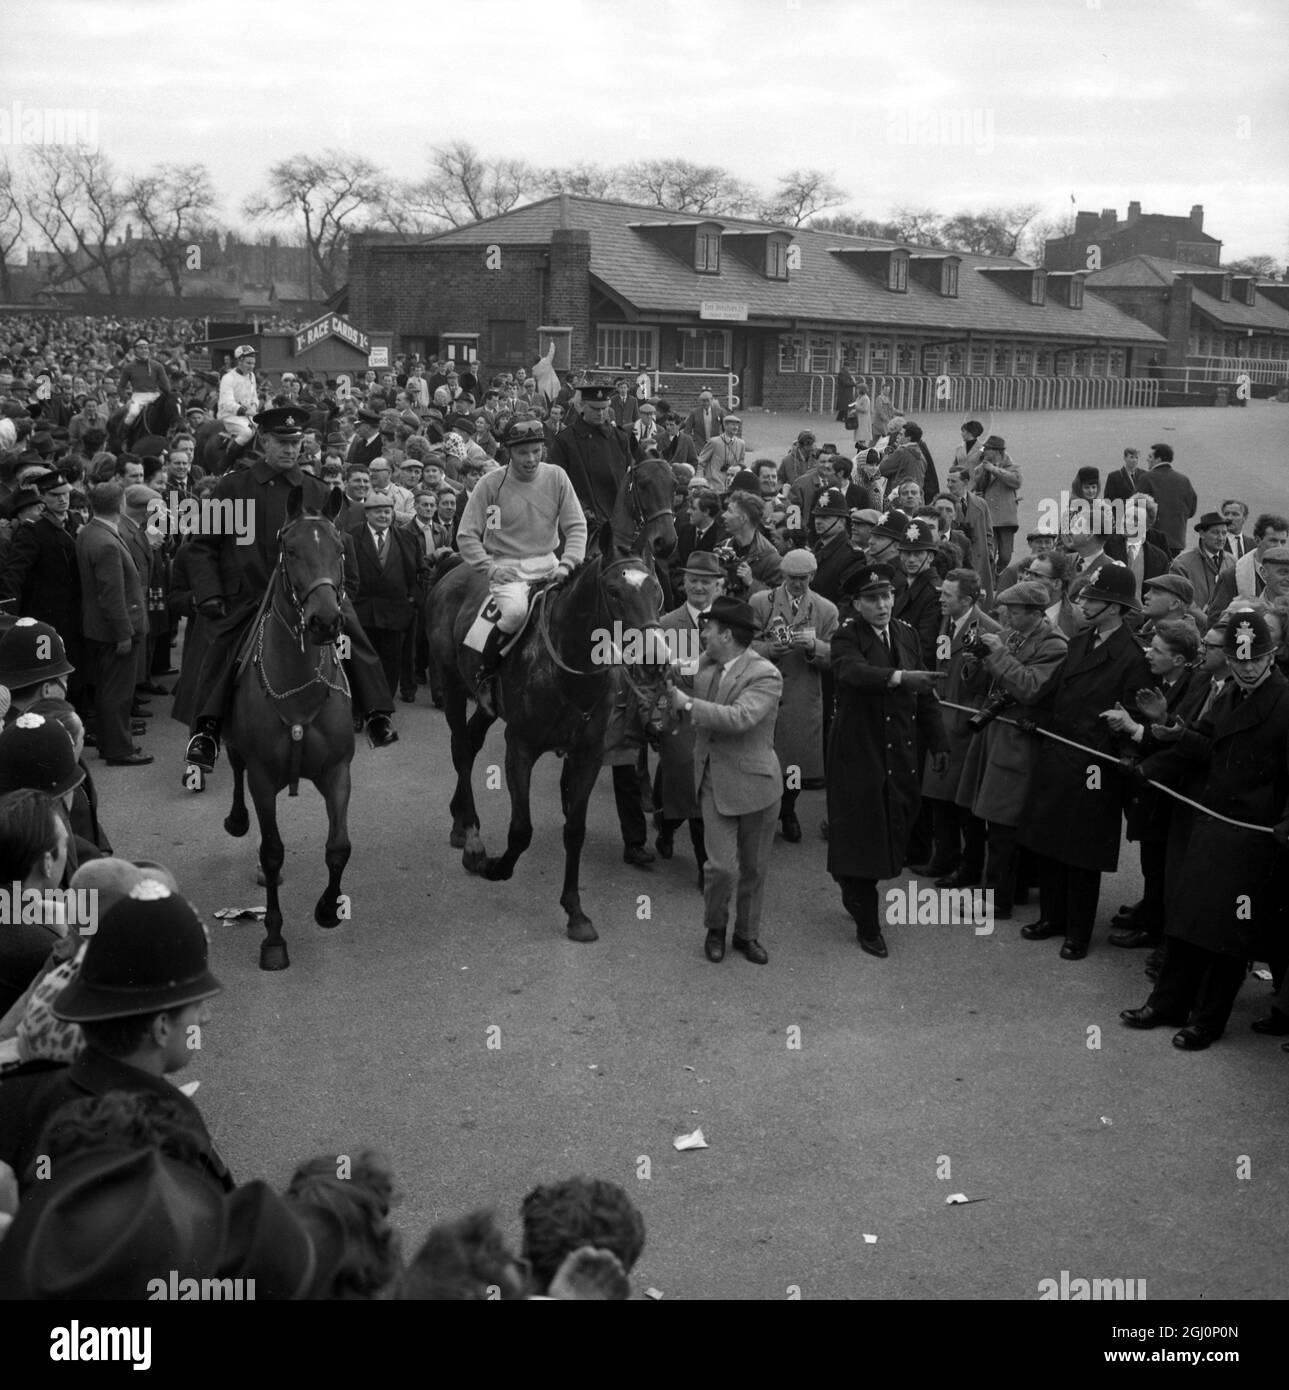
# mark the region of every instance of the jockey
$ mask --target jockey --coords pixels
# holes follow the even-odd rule
[[[216,417],[224,423],[225,432],[242,445],[249,443],[254,430],[250,419],[260,411],[260,398],[255,376],[256,352],[254,346],[244,345],[236,348],[234,354],[235,366],[221,377]]]
[[[558,466],[543,462],[544,431],[540,420],[517,420],[509,427],[503,442],[509,451],[509,464],[484,475],[476,484],[465,506],[457,535],[457,547],[464,561],[489,577],[490,600],[466,636],[465,645],[481,655],[475,679],[476,699],[485,704],[504,638],[520,628],[527,611],[530,586],[547,578],[561,583],[586,556],[587,522],[568,475]],[[562,558],[556,555],[562,533],[564,546]]]
[[[262,411],[253,420],[259,431],[259,451],[246,456],[246,466],[221,476],[213,495],[217,503],[231,502],[234,509],[249,509],[252,524],[243,538],[230,529],[213,529],[190,538],[189,567],[194,603],[205,621],[209,644],[198,673],[194,720],[185,762],[210,773],[218,755],[221,723],[234,693],[237,650],[263,599],[279,556],[279,534],[286,520],[291,489],[301,488],[304,508],[321,512],[331,492],[327,484],[301,471],[298,463],[303,429],[308,423],[308,412],[296,405]],[[341,610],[350,648],[349,666],[354,710],[366,716],[368,738],[373,747],[386,747],[399,739],[391,724],[393,701],[377,655],[354,612],[350,597],[341,595]]]
[[[159,362],[150,359],[150,346],[147,338],[141,335],[133,345],[134,357],[123,362],[118,384],[118,392],[131,391],[131,397],[121,429],[128,428],[146,406],[157,399],[161,393],[169,394],[172,388],[164,366]]]

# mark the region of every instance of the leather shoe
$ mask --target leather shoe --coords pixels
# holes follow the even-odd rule
[[[154,760],[153,756],[138,750],[126,756],[104,759],[108,766],[131,767],[151,764]]]
[[[704,949],[707,959],[713,963],[720,963],[725,957],[725,938],[723,933],[710,931],[705,936]]]
[[[876,936],[868,937],[858,936],[858,944],[863,951],[878,958],[887,958],[889,954],[887,946],[880,931]]]
[[[1139,914],[1142,903],[1120,905],[1115,915],[1115,922],[1124,919],[1135,919]]]
[[[1114,946],[1126,949],[1136,949],[1146,947],[1156,948],[1160,943],[1159,937],[1141,929],[1114,931],[1108,936],[1109,943]]]
[[[941,877],[956,871],[956,864],[941,864],[933,861],[920,865],[910,865],[910,871],[916,876],[922,878],[932,878]]]
[[[974,887],[980,885],[981,874],[960,866],[954,871],[935,880],[935,887],[957,889],[967,887]]]
[[[1269,1015],[1265,1018],[1254,1020],[1250,1025],[1251,1029],[1259,1034],[1277,1036],[1284,1036],[1289,1035],[1289,1015],[1272,1006]]]
[[[664,836],[660,834],[655,839],[655,847],[658,857],[668,861],[674,856],[674,839],[670,836]]]
[[[400,692],[399,700],[403,703],[408,704],[415,704],[416,700],[415,691],[411,692]]]
[[[1193,1051],[1204,1050],[1221,1036],[1201,1026],[1192,1025],[1183,1028],[1173,1037],[1172,1041],[1174,1046],[1181,1050]]]
[[[781,827],[784,840],[790,843],[799,843],[802,839],[802,830],[797,816],[793,812],[781,818]]]
[[[1085,959],[1087,952],[1087,946],[1067,939],[1063,945],[1059,954],[1061,959],[1072,961]]]
[[[371,716],[367,722],[367,736],[372,748],[386,747],[398,741],[399,737],[398,733],[393,729],[390,716],[384,713],[378,713]]]
[[[149,719],[154,717],[154,712],[145,706],[136,703],[131,712],[131,716],[133,720]]]
[[[734,949],[740,952],[752,963],[760,965],[768,963],[768,954],[756,939],[747,939],[734,936],[732,944]]]
[[[156,683],[154,680],[147,683],[137,686],[136,691],[144,695],[153,696],[165,696],[171,693],[169,689]]]
[[[1126,1009],[1120,1012],[1119,1017],[1121,1022],[1126,1026],[1136,1029],[1148,1029],[1169,1024],[1172,1021],[1150,1006],[1146,1005],[1135,1009]]]
[[[1045,918],[1021,928],[1020,934],[1024,939],[1034,941],[1047,939],[1053,936],[1063,934],[1063,929],[1054,925]]]
[[[655,862],[656,856],[643,845],[629,845],[623,848],[623,862],[638,867],[648,867]]]

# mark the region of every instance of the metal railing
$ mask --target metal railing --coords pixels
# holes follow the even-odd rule
[[[1192,355],[1187,357],[1185,367],[1158,369],[1169,381],[1182,383],[1180,389],[1189,389],[1192,385],[1209,383],[1231,385],[1242,374],[1247,374],[1253,384],[1276,386],[1289,385],[1289,360],[1279,359],[1236,357],[1208,357]]]
[[[1155,378],[1123,377],[968,375],[858,376],[854,380],[867,388],[874,402],[884,384],[898,413],[905,415],[941,412],[958,414],[994,411],[1086,410],[1149,408],[1157,406],[1161,382]],[[832,384],[831,402],[836,402],[836,377],[811,377],[808,400],[808,411],[835,414],[835,404],[824,404],[826,393],[815,385],[826,380]]]
[[[813,374],[810,379],[808,411],[812,413],[835,414],[837,393],[837,379],[834,375],[820,374]],[[816,408],[816,382],[818,386],[818,405]]]
[[[674,410],[684,407],[691,408],[696,405],[701,390],[711,390],[716,399],[729,410],[736,410],[741,402],[736,390],[740,380],[737,374],[729,371],[695,370],[666,372],[655,370],[639,373],[649,377],[654,395],[664,396]]]

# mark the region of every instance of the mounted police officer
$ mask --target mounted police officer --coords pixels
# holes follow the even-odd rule
[[[631,432],[613,423],[609,404],[613,391],[612,383],[583,377],[576,385],[577,416],[557,435],[551,448],[549,462],[562,468],[569,477],[586,517],[590,535],[612,517],[622,476],[632,463],[641,457],[640,445]]]
[[[263,598],[278,559],[278,536],[287,519],[288,500],[293,488],[303,488],[302,505],[307,510],[322,511],[331,491],[327,484],[301,471],[298,461],[303,428],[308,422],[308,412],[298,406],[269,409],[254,416],[262,451],[247,455],[238,471],[223,475],[212,496],[215,502],[249,512],[247,543],[232,530],[194,536],[189,561],[194,603],[206,619],[209,644],[197,680],[197,711],[186,756],[187,762],[209,773],[218,755],[220,725],[233,694],[237,649]],[[368,737],[373,747],[383,747],[398,741],[391,724],[393,701],[377,655],[357,619],[349,596],[342,596],[341,606],[350,647],[349,667],[355,710],[366,715]]]

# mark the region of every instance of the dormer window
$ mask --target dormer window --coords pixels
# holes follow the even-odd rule
[[[1226,303],[1230,301],[1231,297],[1231,277],[1228,275],[1223,276],[1220,291],[1220,298],[1221,302]]]
[[[786,241],[774,237],[767,239],[766,252],[765,273],[767,278],[775,280],[786,280],[788,276],[787,260],[788,252],[788,245]]]
[[[1046,300],[1046,271],[1040,269],[1033,271],[1030,301],[1032,305],[1040,306],[1044,305]]]
[[[943,297],[957,297],[960,261],[956,258],[948,258],[942,263],[941,270],[940,292]]]
[[[719,231],[703,229],[696,234],[695,269],[701,273],[720,274],[720,235]]]
[[[908,289],[909,263],[908,253],[904,251],[895,251],[891,253],[888,275],[888,289],[894,292],[906,293]]]
[[[1082,309],[1084,302],[1084,282],[1082,278],[1077,276],[1070,281],[1069,290],[1069,308],[1074,309]]]

